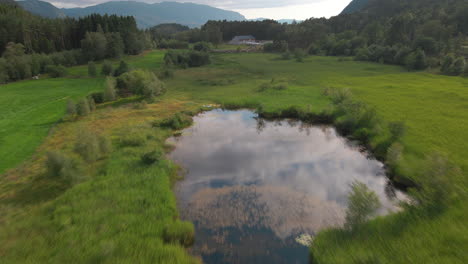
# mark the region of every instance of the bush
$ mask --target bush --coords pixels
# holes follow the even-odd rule
[[[144,154],[141,156],[141,160],[144,164],[149,165],[153,164],[159,161],[164,155],[164,153],[160,150],[156,150]]]
[[[445,156],[438,154],[433,154],[427,157],[424,169],[421,174],[417,178],[417,188],[412,188],[409,192],[416,204],[421,206],[425,209],[433,210],[436,212],[440,212],[440,210],[446,208],[463,190],[458,187],[463,186],[460,182],[463,176],[461,169],[449,162]]]
[[[148,98],[152,98],[159,95],[163,94],[165,91],[164,83],[159,80],[154,73],[148,71],[140,70],[136,70],[129,72],[122,75],[117,79],[117,85],[120,94],[127,94],[129,93],[138,95],[142,95]]]
[[[77,181],[79,178],[80,170],[79,172],[78,162],[72,158],[60,152],[54,152],[47,152],[46,157],[45,165],[47,170],[46,175],[51,178],[56,179],[64,180],[70,183]]]
[[[392,142],[400,140],[405,134],[406,132],[406,126],[404,122],[392,122],[388,124],[390,135],[390,139]]]
[[[75,116],[77,113],[76,109],[76,105],[74,101],[70,99],[67,102],[66,110],[66,114],[69,116]]]
[[[211,63],[211,61],[209,53],[205,52],[194,51],[184,52],[170,51],[166,53],[164,59],[166,67],[167,66],[175,65],[183,68],[188,67],[197,67],[209,64]]]
[[[163,234],[163,238],[166,243],[177,243],[181,245],[186,247],[190,247],[194,242],[195,233],[193,224],[189,222],[176,221],[176,222],[169,225],[164,228]]]
[[[81,116],[85,116],[89,114],[91,111],[90,109],[88,100],[85,98],[84,98],[80,100],[77,106],[77,114]]]
[[[193,45],[193,50],[203,52],[207,52],[211,51],[212,47],[211,48],[211,43],[205,42],[198,42]]]
[[[296,49],[294,52],[294,58],[295,58],[297,62],[303,62],[304,59],[307,55],[305,51],[301,49]]]
[[[170,128],[174,130],[179,130],[192,124],[192,118],[188,116],[183,114],[177,113],[171,118],[164,119],[163,121],[154,123],[153,126],[157,126],[161,127]]]
[[[263,50],[266,52],[278,52],[276,53],[286,52],[288,49],[288,45],[286,41],[280,41],[276,40],[272,42],[274,43],[268,43],[264,45]]]
[[[87,96],[93,99],[96,104],[100,104],[104,102],[104,96],[103,92],[94,92]]]
[[[89,162],[93,162],[100,158],[101,154],[100,147],[98,140],[98,137],[93,133],[89,131],[80,131],[74,147],[74,151],[82,157],[85,161]]]
[[[92,77],[96,77],[97,75],[97,70],[96,65],[93,61],[89,61],[91,62],[88,62],[88,76]]]
[[[115,88],[116,84],[115,79],[111,78],[112,77],[107,77],[104,89],[103,96],[103,101],[107,102],[114,101],[116,98],[117,97]]]
[[[91,98],[90,96],[86,99],[88,99],[88,104],[91,112],[95,111],[96,109],[96,105],[94,100],[92,96]]]
[[[49,77],[56,78],[63,77],[67,75],[67,70],[64,66],[60,65],[57,66],[53,65],[49,65],[47,66],[46,67],[46,72],[51,76]]]
[[[348,196],[348,207],[346,213],[345,224],[345,228],[349,230],[354,230],[364,223],[370,218],[376,214],[381,205],[377,195],[371,190],[363,183],[356,181],[351,184],[351,191]]]
[[[113,72],[113,68],[112,63],[108,62],[109,61],[104,61],[102,65],[101,72],[103,75],[108,76],[112,76]]]
[[[161,49],[188,49],[189,47],[189,43],[187,42],[170,39],[172,40],[163,40],[158,44],[158,48]]]

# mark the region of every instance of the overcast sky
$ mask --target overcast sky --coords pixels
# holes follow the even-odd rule
[[[169,0],[180,2],[190,2],[208,5],[229,10],[237,11],[249,19],[262,17],[263,18],[280,19],[284,18],[301,20],[312,17],[329,17],[339,14],[351,0],[188,0]],[[43,0],[50,2],[58,7],[84,7],[110,1],[108,0]],[[150,3],[161,2],[157,0],[137,0],[137,1]]]

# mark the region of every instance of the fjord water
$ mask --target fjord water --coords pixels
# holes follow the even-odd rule
[[[337,134],[331,126],[311,126],[294,120],[266,121],[258,118],[255,113],[247,110],[235,111],[214,110],[195,116],[193,126],[183,131],[182,136],[170,139],[176,146],[170,157],[186,170],[185,178],[176,185],[176,192],[182,219],[193,222],[197,237],[191,253],[202,257],[204,263],[308,263],[308,248],[304,240],[325,228],[343,225],[350,183],[358,179],[377,193],[383,205],[382,214],[395,209],[395,202],[401,194],[392,188],[385,176],[383,166],[380,162],[370,157],[357,146]]]

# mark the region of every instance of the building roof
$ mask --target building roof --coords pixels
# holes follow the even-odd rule
[[[243,36],[236,36],[231,40],[236,41],[250,40],[255,39],[255,37],[251,35],[245,35]]]

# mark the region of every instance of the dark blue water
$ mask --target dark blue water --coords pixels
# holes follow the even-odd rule
[[[170,140],[177,146],[170,156],[187,170],[185,179],[177,184],[176,190],[182,219],[194,222],[196,230],[196,242],[192,249],[192,254],[203,257],[204,263],[308,263],[308,248],[300,237],[305,238],[312,237],[323,228],[343,225],[350,183],[357,179],[366,184],[377,193],[383,205],[382,214],[394,209],[394,196],[402,195],[390,186],[384,174],[383,165],[370,157],[358,147],[338,135],[332,127],[312,126],[290,120],[272,122],[259,119],[252,111],[230,111],[214,110],[195,117],[193,126],[183,131],[183,136]]]

